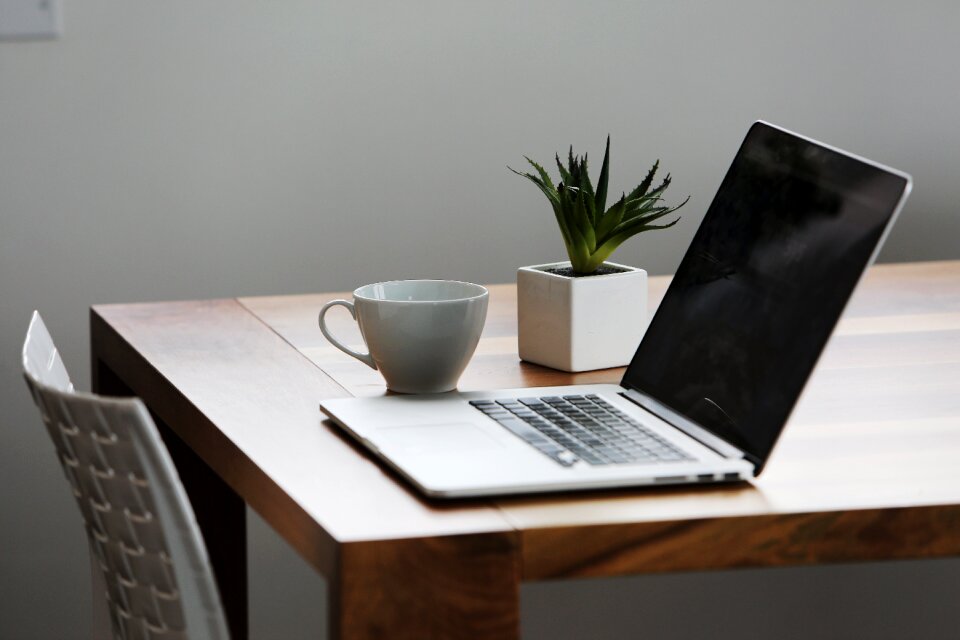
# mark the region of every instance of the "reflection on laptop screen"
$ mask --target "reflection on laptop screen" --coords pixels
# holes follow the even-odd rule
[[[758,122],[749,132],[691,244],[623,380],[624,386],[639,390],[760,459],[766,459],[859,278],[907,187],[908,179]]]

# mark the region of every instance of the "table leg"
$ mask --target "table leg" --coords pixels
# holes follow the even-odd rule
[[[341,547],[337,571],[328,583],[330,594],[330,640],[366,640],[376,638],[390,638],[394,640],[460,639],[481,640],[485,639],[514,640],[519,638],[519,563],[516,536],[510,533],[497,533],[394,541],[349,543]]]
[[[246,510],[244,501],[187,445],[161,420],[154,414],[154,421],[177,469],[181,481],[190,500],[197,521],[205,542],[232,640],[246,640],[248,636],[248,615]],[[96,359],[93,370],[93,391],[101,395],[129,396],[134,394],[115,373]]]

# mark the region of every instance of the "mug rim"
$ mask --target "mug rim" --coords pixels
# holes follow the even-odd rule
[[[355,299],[378,303],[409,304],[436,304],[457,303],[480,299],[490,296],[488,289],[482,285],[465,281],[441,279],[407,279],[403,280],[392,280],[366,284],[356,288],[352,293]],[[362,295],[360,291],[369,287],[374,287],[380,285],[388,285],[398,283],[451,283],[465,285],[478,288],[480,290],[476,295],[440,300],[395,300],[376,298]]]

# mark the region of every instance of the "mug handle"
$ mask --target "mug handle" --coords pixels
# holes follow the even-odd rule
[[[325,315],[330,308],[338,305],[347,308],[354,320],[356,320],[356,313],[353,303],[347,300],[337,299],[326,303],[320,311],[318,319],[319,327],[323,335],[336,347],[343,352],[359,360],[375,370],[378,368],[372,356],[368,353],[360,353],[349,348],[336,339],[328,330],[325,323]]]

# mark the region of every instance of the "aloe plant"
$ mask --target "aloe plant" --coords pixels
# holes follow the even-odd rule
[[[610,208],[606,209],[609,173],[610,138],[608,135],[604,157],[596,191],[589,176],[587,154],[580,157],[574,156],[572,146],[569,152],[568,163],[565,168],[557,153],[556,160],[561,180],[555,187],[547,171],[540,164],[525,156],[526,161],[536,170],[536,175],[508,168],[515,173],[530,180],[544,193],[553,208],[574,272],[581,275],[593,274],[624,241],[641,232],[668,228],[676,224],[680,218],[665,224],[652,224],[682,207],[690,198],[673,207],[663,204],[663,195],[672,181],[669,173],[657,187],[650,189],[659,167],[659,159],[655,162],[641,183],[628,194],[624,193]]]

